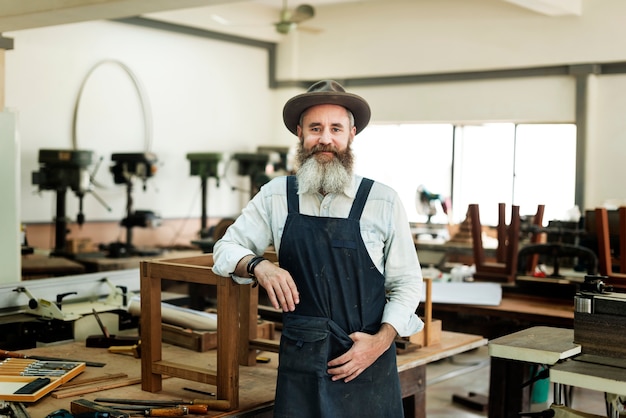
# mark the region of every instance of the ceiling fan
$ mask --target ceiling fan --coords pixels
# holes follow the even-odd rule
[[[305,4],[300,5],[291,11],[288,7],[287,0],[283,0],[283,6],[280,12],[280,20],[274,24],[277,31],[282,34],[287,34],[298,27],[299,23],[306,21],[314,17],[315,11],[311,5]]]

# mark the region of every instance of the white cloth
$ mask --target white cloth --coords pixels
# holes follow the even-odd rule
[[[362,237],[372,260],[380,272],[384,274],[388,300],[384,310],[382,321],[391,324],[401,336],[409,336],[421,330],[424,324],[415,313],[422,294],[422,274],[405,210],[396,192],[383,184],[375,182],[371,190],[360,221]],[[224,237],[215,244],[213,272],[222,276],[231,276],[242,257],[253,254],[262,255],[272,244],[279,253],[284,224],[288,213],[286,194],[286,177],[278,177],[264,185],[244,209],[233,225],[229,227]],[[300,195],[300,213],[312,216],[347,218],[362,177],[354,176],[351,185],[341,194],[329,194],[325,196],[318,193]],[[232,276],[239,283],[249,283],[251,280]]]

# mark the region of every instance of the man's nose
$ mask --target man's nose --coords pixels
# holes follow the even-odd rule
[[[318,142],[322,144],[330,144],[332,141],[332,136],[330,131],[328,130],[323,130],[320,134]]]

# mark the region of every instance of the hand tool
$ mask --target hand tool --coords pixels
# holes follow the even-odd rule
[[[130,346],[110,346],[108,349],[109,352],[114,353],[125,354],[129,354],[133,355],[137,359],[141,358],[141,342],[139,342]]]
[[[148,413],[152,414],[147,416],[182,416],[190,414],[202,415],[206,415],[209,410],[207,405],[172,405],[168,406],[156,404],[148,405],[118,405],[112,406],[110,408],[128,411],[143,411],[145,415]]]
[[[187,387],[183,387],[183,390],[190,391],[195,393],[202,394],[210,396],[214,396],[217,395],[213,392],[204,391],[191,388]]]
[[[196,414],[203,415],[208,413],[209,409],[208,405],[202,403],[198,403],[194,401],[186,401],[181,399],[165,400],[150,400],[128,399],[106,398],[97,398],[94,402],[114,403],[118,405],[110,407],[125,410],[137,410],[148,409],[156,407],[171,407],[162,409],[168,409],[185,408],[188,414]]]
[[[134,405],[136,406],[116,406],[111,408],[115,409],[131,411],[139,411],[137,412],[130,412],[131,415],[140,415],[150,417],[160,417],[181,416],[185,416],[189,414],[187,407],[179,407],[157,408],[152,408],[145,406]]]
[[[27,411],[26,408],[23,403],[19,402],[9,402],[8,404],[10,415],[8,416],[11,416],[15,418],[31,418],[31,417]]]
[[[113,398],[96,398],[94,402],[134,405],[159,405],[163,406],[166,405],[168,406],[185,404],[192,405],[196,403],[193,401],[186,401],[182,399],[172,399],[168,400],[156,399],[158,400],[150,399],[135,399]]]
[[[147,400],[127,399],[97,398],[94,402],[114,403],[118,405],[110,407],[125,410],[139,410],[148,408],[152,408],[157,406],[161,407],[186,408],[189,414],[207,414],[209,410],[208,406],[205,404],[199,404],[193,401],[187,401],[175,399],[176,400]]]
[[[0,358],[15,358],[28,359],[50,361],[60,361],[81,363],[85,363],[86,366],[91,367],[104,367],[105,363],[92,362],[80,360],[75,360],[60,358],[41,356],[32,355],[28,355],[20,353],[8,351],[0,349]]]
[[[158,400],[158,405],[166,406],[167,405],[203,405],[207,406],[209,410],[227,410],[230,406],[229,401],[212,399],[194,399],[189,401],[177,400]],[[96,398],[95,402],[113,403],[134,405],[141,404],[145,405],[150,403],[154,404],[154,401],[150,400],[125,399],[115,398]]]
[[[70,405],[70,409],[73,414],[78,415],[86,413],[108,413],[110,418],[129,418],[129,414],[119,410],[114,409],[104,405],[100,405],[94,402],[81,398],[71,401]]]
[[[101,330],[103,335],[91,335],[87,337],[85,343],[86,347],[107,348],[114,346],[120,346],[133,345],[138,343],[140,336],[118,336],[109,334],[108,330],[102,322],[95,308],[91,310]]]
[[[113,418],[115,417],[108,412],[87,412],[76,414],[70,412],[65,409],[60,409],[53,412],[46,416],[46,418]]]

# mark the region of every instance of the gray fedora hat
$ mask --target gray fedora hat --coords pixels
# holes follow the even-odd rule
[[[338,82],[331,80],[322,80],[314,84],[304,93],[296,96],[287,101],[283,109],[283,119],[286,126],[290,132],[297,136],[297,127],[301,114],[310,107],[323,104],[333,104],[342,106],[349,110],[353,115],[357,134],[368,125],[371,115],[371,111],[367,102],[361,96],[346,92],[344,88]]]

